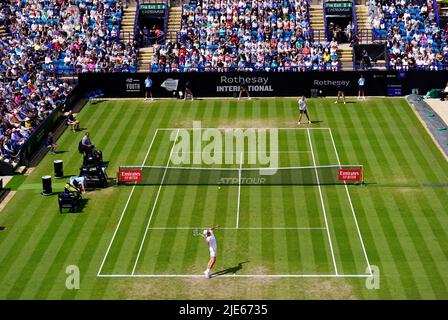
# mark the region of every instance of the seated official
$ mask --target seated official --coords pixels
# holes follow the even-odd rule
[[[70,181],[68,181],[65,186],[65,192],[72,193],[78,196],[81,196],[82,192],[80,188],[77,186],[77,182],[74,181],[73,185]]]
[[[72,111],[71,110],[67,113],[66,117],[67,125],[71,126],[73,132],[75,132],[80,129],[79,128],[80,123],[76,118]]]
[[[89,132],[85,132],[87,133],[85,134],[80,142],[79,147],[79,151],[82,153],[91,154],[95,147],[92,143],[90,139],[90,135]]]
[[[85,177],[73,176],[71,177],[70,178],[70,184],[71,184],[78,188],[84,193],[86,192],[86,186]]]

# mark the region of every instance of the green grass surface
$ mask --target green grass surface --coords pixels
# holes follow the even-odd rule
[[[52,174],[54,159],[64,160],[64,175],[77,175],[82,161],[76,147],[83,133],[66,132],[58,142],[61,153],[47,156],[25,181],[16,181],[16,195],[0,214],[0,225],[7,227],[0,234],[0,299],[189,299],[225,298],[230,299],[311,299],[321,298],[378,299],[447,299],[448,240],[447,187],[423,187],[424,183],[448,183],[448,164],[405,101],[400,99],[370,99],[362,102],[334,105],[332,100],[312,99],[309,108],[312,119],[319,122],[301,127],[330,128],[342,164],[364,164],[367,186],[348,186],[349,192],[370,263],[380,270],[380,290],[367,290],[365,278],[120,278],[96,277],[106,253],[101,275],[130,275],[135,267],[135,274],[201,274],[208,260],[207,249],[199,238],[192,237],[190,227],[220,223],[225,229],[216,232],[219,249],[216,271],[225,270],[227,275],[241,274],[335,274],[335,266],[340,274],[365,274],[367,265],[346,190],[344,186],[321,186],[328,226],[327,232],[318,188],[314,186],[241,186],[239,230],[235,230],[238,186],[166,186],[161,188],[156,206],[152,211],[159,186],[139,186],[135,188],[118,229],[116,228],[133,188],[128,185],[89,192],[81,214],[58,214],[57,196],[40,196],[41,175]],[[296,101],[292,99],[261,99],[249,101],[220,100],[143,102],[139,101],[109,101],[86,106],[79,115],[82,126],[90,131],[94,142],[109,162],[108,174],[113,177],[120,164],[141,165],[158,128],[192,127],[192,120],[202,120],[202,127],[297,127]],[[285,151],[306,151],[281,157],[282,164],[313,165],[307,130],[280,131],[280,150]],[[309,130],[317,165],[338,164],[329,130]],[[163,164],[170,152],[169,132],[158,131],[146,164]],[[65,286],[67,265],[79,265],[81,290],[68,290]],[[54,181],[54,191],[62,190],[63,181]],[[145,237],[145,230],[152,212],[150,228]],[[333,261],[328,233],[334,250]],[[108,249],[116,229],[114,240]]]

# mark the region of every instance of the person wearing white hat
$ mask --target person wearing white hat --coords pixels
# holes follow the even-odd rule
[[[204,274],[206,278],[210,278],[210,271],[213,267],[216,261],[217,245],[215,237],[213,232],[212,229],[205,229],[203,232],[204,239],[208,246],[209,247],[210,257],[207,267],[207,268],[204,272]]]

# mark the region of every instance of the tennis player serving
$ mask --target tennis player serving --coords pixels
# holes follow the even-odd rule
[[[219,225],[216,225],[216,226],[212,228],[206,229],[203,232],[203,236],[205,241],[209,248],[210,256],[209,262],[208,263],[207,268],[204,272],[204,274],[206,278],[210,278],[210,272],[216,262],[217,246],[216,240],[212,229],[219,228]]]

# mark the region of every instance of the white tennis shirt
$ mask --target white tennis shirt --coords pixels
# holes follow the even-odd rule
[[[212,248],[215,253],[217,250],[217,245],[216,240],[215,238],[212,230],[210,230],[210,237],[209,235],[206,239],[210,247],[211,248]]]

